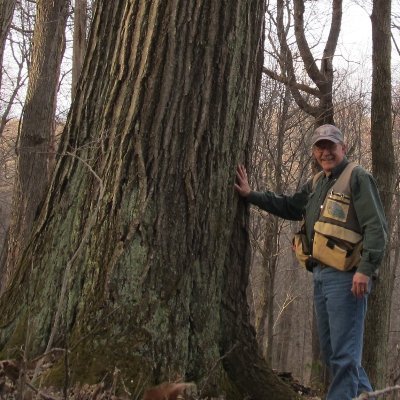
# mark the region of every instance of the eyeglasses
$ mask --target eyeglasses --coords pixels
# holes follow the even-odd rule
[[[312,148],[313,151],[318,153],[322,153],[325,150],[333,151],[336,150],[337,146],[340,143],[335,143],[328,141],[320,141],[322,142],[317,142]]]

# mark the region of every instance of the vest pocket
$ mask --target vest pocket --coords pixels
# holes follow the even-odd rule
[[[339,270],[346,271],[358,265],[361,258],[362,243],[361,234],[359,241],[353,243],[327,235],[316,229],[315,228],[312,257],[325,265],[335,268]],[[354,232],[352,232],[352,237],[354,238]]]
[[[293,242],[293,246],[297,260],[305,269],[306,267],[306,261],[310,258],[309,251],[306,240],[306,236],[305,233],[299,232],[295,234],[294,233]]]
[[[329,194],[325,203],[324,209],[322,215],[324,217],[328,218],[342,222],[346,222],[348,215],[350,203],[350,198],[343,194],[330,193],[332,194]]]

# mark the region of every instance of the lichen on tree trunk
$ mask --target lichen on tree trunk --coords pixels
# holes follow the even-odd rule
[[[27,350],[33,357],[52,345],[68,346],[71,381],[96,382],[103,378],[112,365],[120,369],[129,388],[180,378],[197,382],[205,395],[227,393],[227,398],[292,399],[296,395],[276,378],[259,355],[253,330],[250,326],[246,296],[249,263],[246,208],[233,191],[235,166],[249,156],[258,95],[262,57],[263,2],[186,1],[142,1],[98,1],[81,79],[62,140],[61,151],[48,195],[36,225],[36,231],[9,289],[0,300],[3,355],[11,351],[13,346],[27,343]],[[47,376],[47,382],[62,384],[65,372],[60,362]],[[27,330],[30,334],[27,342],[24,334]]]

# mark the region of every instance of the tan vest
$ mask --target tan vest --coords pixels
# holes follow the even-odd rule
[[[357,164],[351,162],[345,168],[337,180],[328,193],[324,201],[319,219],[314,226],[314,234],[312,252],[310,256],[304,248],[304,233],[299,233],[295,235],[294,244],[296,256],[301,264],[305,267],[307,259],[313,259],[324,265],[333,267],[337,269],[345,271],[354,268],[359,262],[361,257],[362,243],[361,226],[360,228],[351,197],[351,188],[350,186],[351,174]],[[321,173],[315,176],[313,180],[313,190],[318,179],[321,175]]]

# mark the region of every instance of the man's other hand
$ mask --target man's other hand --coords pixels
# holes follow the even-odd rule
[[[369,280],[370,278],[368,276],[358,272],[357,271],[354,275],[353,279],[353,283],[351,291],[352,291],[353,295],[357,297],[358,298],[362,298],[368,291],[368,287]]]

